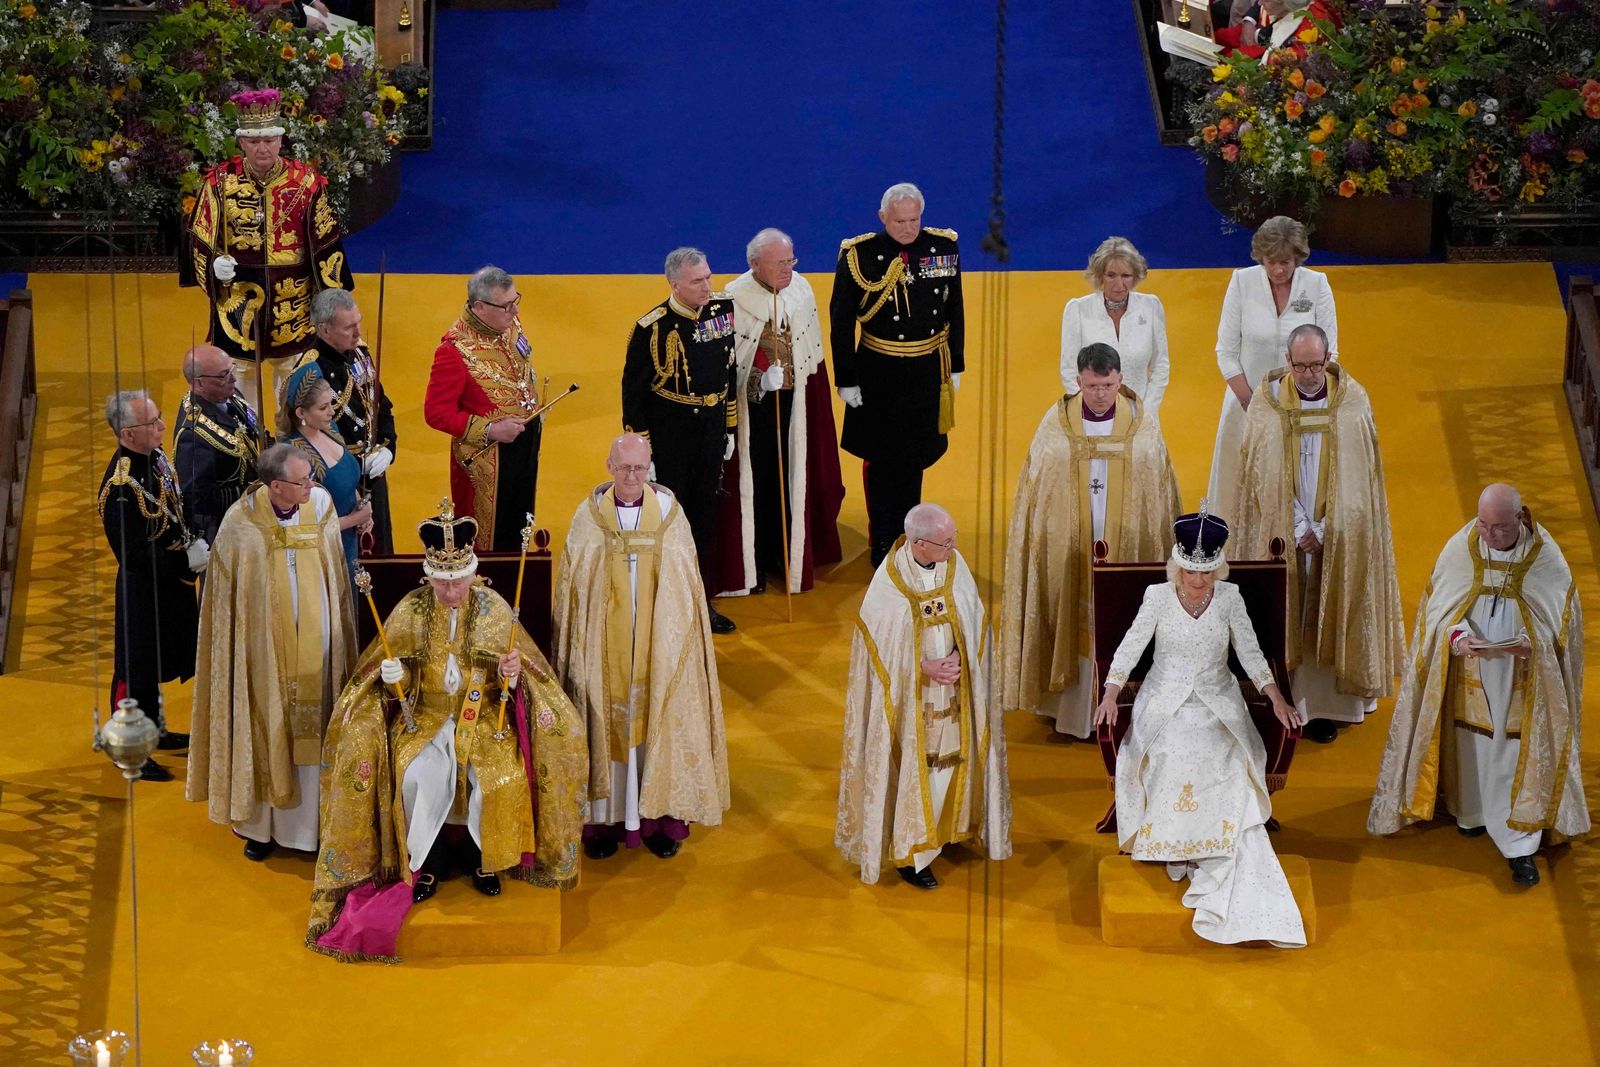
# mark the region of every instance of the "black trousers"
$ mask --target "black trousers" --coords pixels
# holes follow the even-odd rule
[[[717,504],[727,431],[724,405],[694,406],[675,403],[651,395],[649,412],[650,441],[657,482],[673,492],[689,521],[708,598],[711,594],[710,584],[715,573]]]
[[[863,463],[863,479],[868,515],[872,566],[876,568],[890,552],[895,542],[904,532],[904,522],[907,512],[921,502],[923,469],[916,464],[892,459],[878,459]]]
[[[749,405],[749,436],[754,502],[755,556],[759,574],[783,574],[785,549],[789,536],[789,512],[785,507],[788,483],[792,477],[789,461],[789,436],[792,414],[793,390],[770,393],[760,402]],[[789,561],[792,568],[799,567],[799,561]],[[778,438],[779,429],[783,432],[781,442]],[[779,461],[780,455],[782,459],[781,479]]]
[[[498,468],[495,503],[495,518],[491,545],[495,551],[519,551],[521,546],[521,532],[526,524],[528,513],[534,513],[540,444],[542,437],[542,420],[534,419],[515,441],[498,445]]]

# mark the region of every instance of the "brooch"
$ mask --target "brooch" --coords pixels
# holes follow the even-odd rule
[[[1309,298],[1301,297],[1293,301],[1290,306],[1293,311],[1297,313],[1302,314],[1312,311],[1313,307],[1313,303]]]

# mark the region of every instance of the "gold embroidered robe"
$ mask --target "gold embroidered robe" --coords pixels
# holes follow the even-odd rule
[[[1511,796],[1510,829],[1526,832],[1549,830],[1559,837],[1583,834],[1590,828],[1580,769],[1583,663],[1582,610],[1571,569],[1547,530],[1526,518],[1524,525],[1535,541],[1520,563],[1509,567],[1487,564],[1473,522],[1460,529],[1443,548],[1419,605],[1411,645],[1411,658],[1403,674],[1368,821],[1368,832],[1388,835],[1413,822],[1432,819],[1440,796],[1447,811],[1459,811],[1455,726],[1482,729],[1481,684],[1473,695],[1479,662],[1451,654],[1449,634],[1485,590],[1493,589],[1518,606],[1533,652],[1515,665],[1506,733],[1519,738],[1521,748]]]
[[[1282,537],[1294,559],[1294,505],[1298,489],[1299,431],[1322,433],[1316,520],[1326,520],[1325,539],[1304,577],[1296,559],[1287,587],[1286,662],[1291,671],[1307,660],[1331,668],[1338,693],[1375,699],[1392,693],[1404,659],[1404,636],[1397,575],[1381,453],[1367,392],[1342,367],[1327,367],[1328,400],[1326,409],[1301,409],[1287,368],[1276,369],[1264,378],[1248,410],[1237,487],[1232,487],[1231,510],[1219,513],[1232,524],[1229,555],[1239,559],[1267,559],[1271,538]]]

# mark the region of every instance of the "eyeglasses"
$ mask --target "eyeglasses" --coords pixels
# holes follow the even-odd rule
[[[156,419],[143,422],[122,424],[118,430],[126,430],[137,429],[152,426],[164,425],[163,421],[159,416]]]
[[[295,486],[302,489],[307,489],[315,485],[315,479],[308,475],[307,477],[301,480],[278,479],[274,479],[274,482],[287,485]]]
[[[202,380],[224,380],[236,377],[235,370],[231,367],[223,372],[215,374],[197,374],[193,375],[193,380],[197,381]]]
[[[1493,534],[1509,533],[1520,529],[1520,520],[1515,520],[1510,522],[1494,524],[1486,523],[1479,519],[1475,523],[1482,531]]]
[[[486,300],[480,300],[477,302],[486,306],[509,312],[515,312],[518,308],[522,300],[522,295],[519,295],[507,303],[501,304]]]
[[[772,265],[787,268],[792,268],[796,266],[798,262],[797,256],[775,261]]]
[[[1327,367],[1327,361],[1323,360],[1315,363],[1306,363],[1290,362],[1290,366],[1294,373],[1301,374],[1307,373]]]
[[[649,469],[649,465],[616,465],[611,468],[613,473],[619,475],[641,475],[646,473]]]
[[[927,545],[947,551],[953,550],[957,541],[953,536],[949,542],[941,542],[923,538],[919,538],[915,539],[916,543]]]

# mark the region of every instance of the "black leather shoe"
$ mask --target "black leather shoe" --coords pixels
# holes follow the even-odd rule
[[[173,780],[172,772],[158,764],[152,759],[148,759],[141,769],[139,779],[143,781],[154,782],[165,782]]]
[[[1508,860],[1514,882],[1519,885],[1530,886],[1537,885],[1541,880],[1532,856],[1519,856]]]
[[[710,628],[714,634],[727,634],[736,631],[736,625],[733,620],[721,614],[713,608],[708,608],[710,615]]]
[[[905,866],[896,868],[902,880],[920,889],[931,890],[939,887],[939,883],[929,866],[918,872],[913,866]]]
[[[586,839],[583,846],[585,855],[592,860],[603,860],[616,854],[619,848],[617,840],[613,837],[596,837]]]
[[[1487,826],[1469,827],[1458,826],[1458,832],[1461,836],[1469,838],[1474,838],[1482,836],[1487,833]]]
[[[163,732],[157,744],[157,749],[164,751],[179,751],[188,749],[190,745],[190,737],[189,733]]]
[[[1311,719],[1304,727],[1303,736],[1308,740],[1321,744],[1327,744],[1336,740],[1338,733],[1337,725],[1331,720],[1323,719]]]
[[[277,847],[274,841],[260,842],[253,840],[247,840],[243,849],[243,855],[248,859],[255,862],[260,862],[271,856]]]
[[[471,873],[471,878],[474,889],[487,896],[494,897],[500,895],[502,889],[500,879],[496,873],[484,871],[480,868]]]
[[[767,588],[767,580],[764,573],[758,579],[754,586],[751,587],[750,591],[751,595],[761,595],[765,593]]]
[[[413,887],[413,903],[418,904],[422,903],[434,896],[438,887],[438,879],[432,874],[423,872],[418,874]]]
[[[655,833],[644,838],[645,845],[653,854],[660,858],[667,859],[676,855],[680,848],[680,842],[663,833]]]

